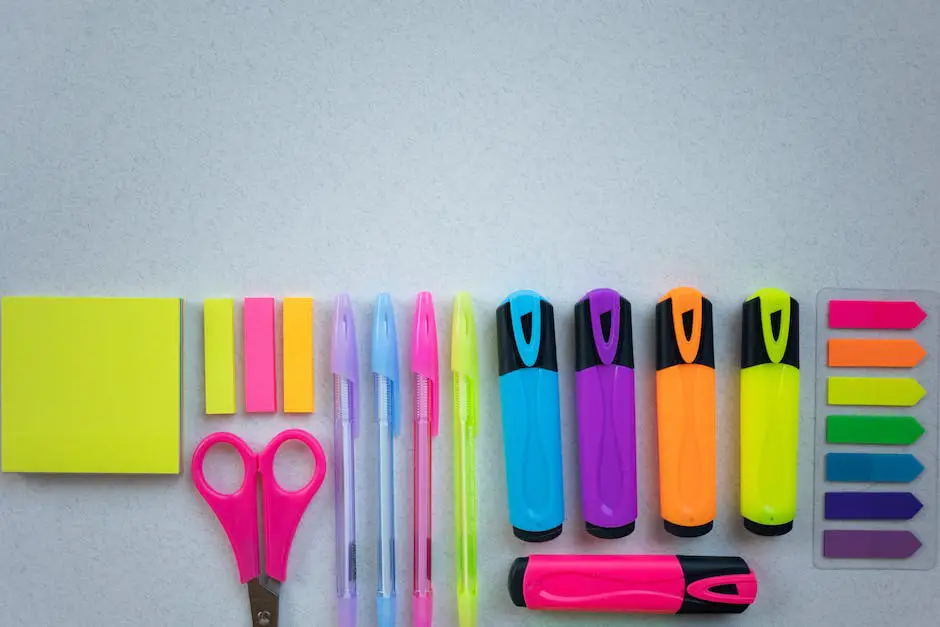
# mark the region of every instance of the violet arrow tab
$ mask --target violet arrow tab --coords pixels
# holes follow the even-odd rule
[[[825,497],[825,519],[830,520],[910,520],[922,509],[923,505],[912,493],[906,492],[826,492]]]
[[[920,325],[927,316],[926,312],[914,301],[869,301],[831,300],[829,304],[829,328],[834,329],[885,329],[908,330],[913,329]]]
[[[905,559],[910,557],[919,550],[922,545],[918,538],[910,531],[894,530],[825,530],[823,537],[823,556],[829,558],[856,559]]]

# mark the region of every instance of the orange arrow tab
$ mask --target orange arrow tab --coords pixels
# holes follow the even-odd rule
[[[910,368],[915,366],[926,356],[926,350],[914,339],[872,339],[850,338],[835,338],[828,340],[828,366],[833,367],[865,367]]]

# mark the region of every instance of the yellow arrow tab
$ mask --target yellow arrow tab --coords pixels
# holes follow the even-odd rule
[[[833,405],[890,406],[907,407],[915,405],[926,393],[925,389],[913,378],[839,377],[828,377],[828,404]]]

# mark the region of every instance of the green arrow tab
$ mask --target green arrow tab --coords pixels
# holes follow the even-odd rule
[[[827,443],[835,444],[910,445],[914,443],[925,433],[924,427],[912,416],[843,415],[830,415],[827,419]]]

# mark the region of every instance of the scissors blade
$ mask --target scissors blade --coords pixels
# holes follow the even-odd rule
[[[260,576],[247,581],[247,583],[253,627],[278,627],[278,611],[280,582],[271,578],[266,578],[263,582]]]

